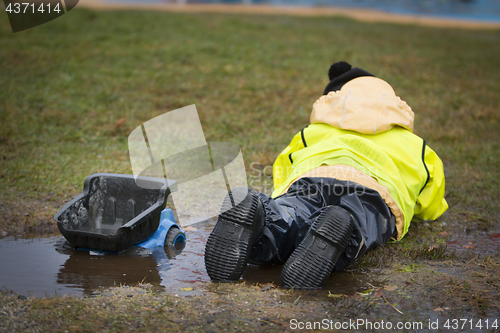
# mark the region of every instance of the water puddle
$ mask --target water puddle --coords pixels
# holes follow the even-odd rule
[[[61,235],[39,238],[26,239],[11,237],[0,239],[0,261],[2,265],[0,272],[0,287],[4,290],[10,290],[22,295],[40,297],[55,295],[73,295],[77,296],[92,295],[105,288],[123,285],[134,286],[140,283],[151,284],[158,290],[178,292],[181,288],[190,287],[196,282],[209,282],[210,280],[206,272],[203,259],[204,249],[208,237],[215,224],[213,220],[190,226],[184,249],[177,251],[170,249],[157,248],[152,251],[137,248],[128,250],[119,254],[108,253],[104,254],[93,251],[85,251],[72,249]]]
[[[0,261],[2,265],[0,272],[0,287],[4,290],[11,290],[18,294],[28,296],[43,297],[53,295],[91,296],[103,289],[120,285],[135,286],[141,283],[151,284],[157,290],[179,293],[181,289],[191,287],[197,282],[206,283],[210,281],[205,269],[203,257],[206,241],[215,224],[215,219],[189,226],[186,231],[187,241],[183,251],[175,251],[158,248],[152,251],[135,248],[119,254],[105,254],[72,249],[61,235],[25,239],[17,237],[7,237],[0,240]],[[260,284],[273,283],[279,286],[281,266],[249,266],[245,271],[243,277],[248,284]],[[337,293],[354,293],[363,283],[356,278],[346,278],[346,273],[333,274],[322,289]]]
[[[184,249],[176,251],[159,248],[152,251],[135,249],[119,254],[105,254],[71,249],[61,234],[42,238],[7,237],[0,240],[0,261],[2,265],[0,272],[0,287],[4,290],[11,290],[18,294],[28,296],[43,297],[53,295],[93,295],[103,289],[120,285],[135,286],[142,282],[153,285],[156,290],[172,292],[182,294],[181,289],[192,287],[194,283],[208,283],[210,280],[205,270],[203,257],[206,241],[215,224],[214,219],[186,227],[187,241]],[[336,272],[328,279],[320,292],[323,296],[327,290],[332,294],[353,294],[366,288],[368,282],[373,283],[373,279],[365,274],[356,272]],[[449,247],[460,252],[464,250],[473,251],[479,254],[494,254],[499,253],[500,234],[487,235],[480,241],[476,238],[461,237],[448,243]],[[270,283],[279,286],[281,266],[250,266],[244,271],[243,278],[247,284],[255,284],[264,285]],[[308,292],[308,296],[314,296],[315,292]],[[192,294],[197,292],[196,287]]]

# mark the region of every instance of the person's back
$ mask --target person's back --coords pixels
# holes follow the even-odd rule
[[[374,178],[380,186],[375,185],[396,218],[399,239],[405,235],[415,212],[417,219],[437,219],[448,207],[444,197],[444,176],[442,162],[424,140],[412,133],[414,116],[410,107],[396,95],[389,84],[378,78],[367,76],[362,76],[349,81],[339,90],[331,92],[319,98],[314,104],[311,116],[311,124],[298,133],[287,148],[277,157],[273,167],[274,190],[272,197],[285,193],[291,183],[303,176],[329,177],[357,182],[372,188],[366,181],[366,175]],[[350,172],[348,168],[319,168],[323,166],[336,166],[338,165],[351,166],[362,173]]]

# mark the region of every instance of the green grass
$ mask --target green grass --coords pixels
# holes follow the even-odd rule
[[[1,231],[28,229],[35,211],[47,222],[64,201],[80,192],[85,177],[96,172],[131,173],[126,140],[129,132],[149,119],[182,106],[196,104],[208,142],[227,141],[240,145],[253,186],[262,188],[261,179],[269,183],[269,167],[294,134],[308,124],[311,107],[327,83],[327,70],[332,61],[345,60],[390,82],[398,94],[411,105],[416,115],[415,130],[444,160],[450,210],[436,223],[414,223],[404,240],[369,253],[346,273],[374,269],[367,281],[398,286],[398,291],[387,292],[388,302],[381,298],[362,300],[355,296],[332,299],[322,303],[305,301],[293,293],[288,301],[281,290],[263,293],[260,288],[238,284],[217,286],[215,292],[205,291],[202,298],[178,299],[170,295],[146,295],[131,299],[127,295],[87,299],[61,298],[20,300],[0,292],[2,327],[7,330],[37,329],[79,331],[171,329],[258,331],[264,329],[283,331],[290,318],[329,318],[346,320],[372,313],[372,319],[402,319],[387,303],[393,302],[411,319],[436,316],[434,309],[453,305],[456,312],[443,312],[442,318],[470,318],[485,311],[498,317],[498,284],[498,256],[457,258],[444,244],[465,231],[499,232],[500,142],[500,32],[364,23],[338,17],[308,17],[206,14],[183,14],[127,11],[93,11],[77,8],[59,19],[27,31],[12,34],[6,15],[0,15],[0,224]]]
[[[339,17],[311,17],[165,13],[122,11],[94,11],[77,9],[53,22],[12,35],[6,15],[0,15],[0,172],[1,200],[38,199],[48,194],[64,195],[79,192],[85,177],[96,172],[131,173],[127,147],[127,137],[131,130],[153,117],[189,104],[196,104],[208,142],[232,141],[241,147],[248,170],[268,167],[295,133],[307,124],[312,104],[320,96],[327,81],[327,70],[332,61],[345,60],[390,82],[398,94],[412,106],[416,115],[416,130],[443,159],[447,178],[447,197],[455,214],[480,217],[489,225],[498,222],[500,143],[499,135],[500,67],[500,31],[472,31],[457,29],[440,29],[403,25],[362,23]],[[121,118],[127,119],[123,125],[116,125]]]

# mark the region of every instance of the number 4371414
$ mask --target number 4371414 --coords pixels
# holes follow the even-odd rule
[[[6,12],[11,13],[42,13],[46,12],[48,13],[55,12],[60,13],[61,9],[60,8],[59,3],[55,4],[40,4],[40,5],[32,3],[9,3],[6,8]]]
[[[452,329],[454,330],[461,329],[461,330],[470,328],[471,330],[475,328],[483,329],[489,329],[493,328],[495,330],[499,328],[497,321],[497,319],[489,321],[488,319],[483,320],[479,319],[480,320],[468,319],[448,319],[443,326],[447,329]]]

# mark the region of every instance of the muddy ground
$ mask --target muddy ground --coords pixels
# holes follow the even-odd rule
[[[471,216],[457,215],[447,212],[438,222],[413,223],[408,234],[402,242],[387,245],[371,252],[347,271],[332,274],[324,288],[317,291],[283,290],[279,285],[279,267],[249,267],[240,282],[235,284],[192,283],[189,287],[165,292],[149,284],[136,283],[98,290],[90,296],[79,297],[59,295],[46,298],[39,298],[16,294],[3,287],[0,299],[0,331],[86,331],[159,330],[178,331],[192,330],[209,332],[230,331],[279,331],[292,329],[309,328],[318,330],[344,328],[356,331],[395,330],[397,325],[421,331],[433,331],[437,327],[442,331],[494,331],[500,319],[500,262],[498,256],[499,233],[492,232],[492,225],[486,221],[470,223]],[[70,197],[42,199],[20,207],[15,215],[7,215],[14,210],[2,208],[2,221],[20,220],[10,231],[5,223],[3,237],[21,233],[28,235],[52,232],[56,229],[50,215]],[[44,203],[47,207],[43,213],[35,209]]]

